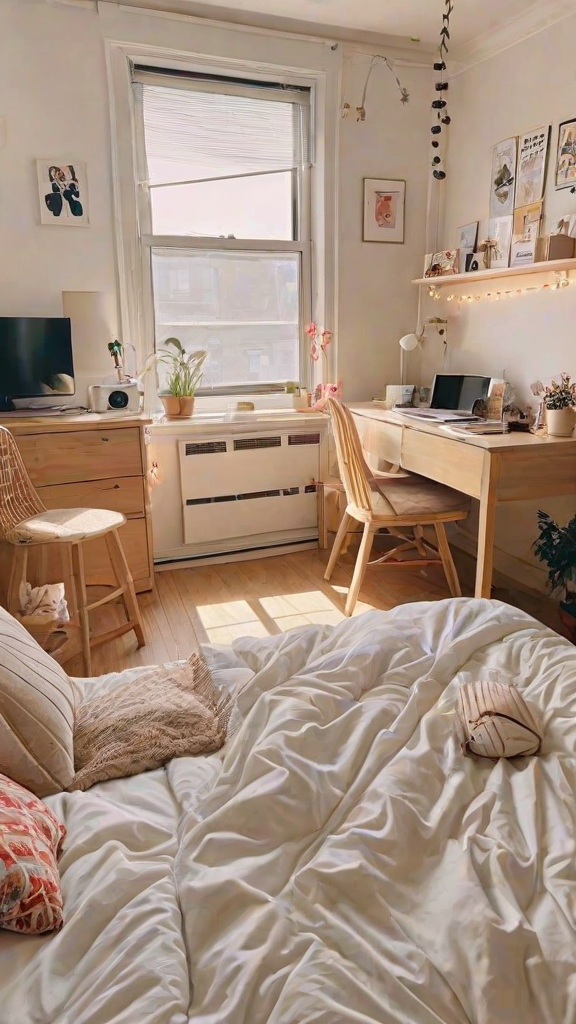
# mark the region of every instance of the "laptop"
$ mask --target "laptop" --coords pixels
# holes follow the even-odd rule
[[[425,409],[401,409],[402,414],[419,419],[446,423],[470,421],[480,419],[472,411],[476,401],[487,398],[490,392],[492,378],[478,375],[452,374],[436,374],[431,391],[430,407]]]

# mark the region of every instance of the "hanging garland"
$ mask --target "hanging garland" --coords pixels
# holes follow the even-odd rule
[[[443,168],[442,155],[437,152],[440,148],[439,136],[443,133],[443,125],[447,126],[452,122],[448,109],[448,101],[444,97],[449,88],[449,84],[445,77],[447,67],[444,59],[448,53],[450,37],[450,20],[454,7],[454,0],[445,0],[445,11],[442,17],[442,27],[440,32],[439,59],[433,64],[434,71],[440,73],[439,79],[435,84],[435,92],[441,95],[432,102],[432,109],[437,112],[437,123],[431,127],[431,133],[433,137],[431,145],[435,152],[432,159],[433,175],[435,179],[443,181],[446,177],[446,172]]]

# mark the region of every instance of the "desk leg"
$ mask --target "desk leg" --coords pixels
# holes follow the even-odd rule
[[[496,513],[496,497],[499,474],[499,455],[486,451],[484,458],[480,507],[478,538],[477,571],[476,575],[475,598],[490,598],[491,592],[493,569],[493,556]]]

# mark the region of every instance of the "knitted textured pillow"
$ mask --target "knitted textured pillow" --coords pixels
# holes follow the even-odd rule
[[[74,756],[76,773],[69,790],[84,790],[99,782],[133,775],[159,768],[173,758],[208,753],[218,750],[224,744],[231,707],[231,698],[221,693],[213,682],[206,661],[198,654],[193,654],[187,663],[179,666],[157,667],[112,692],[81,703],[77,713],[74,734]]]
[[[57,857],[66,834],[65,827],[42,801],[6,776],[0,774],[0,927],[26,934],[37,934],[59,929],[63,923],[61,890],[57,861]]]

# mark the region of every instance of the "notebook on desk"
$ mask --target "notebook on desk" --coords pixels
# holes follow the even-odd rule
[[[450,374],[436,374],[432,385],[430,407],[425,409],[404,409],[400,410],[404,415],[421,420],[449,423],[471,421],[479,419],[472,411],[477,400],[487,399],[490,389],[492,378],[478,375]]]

